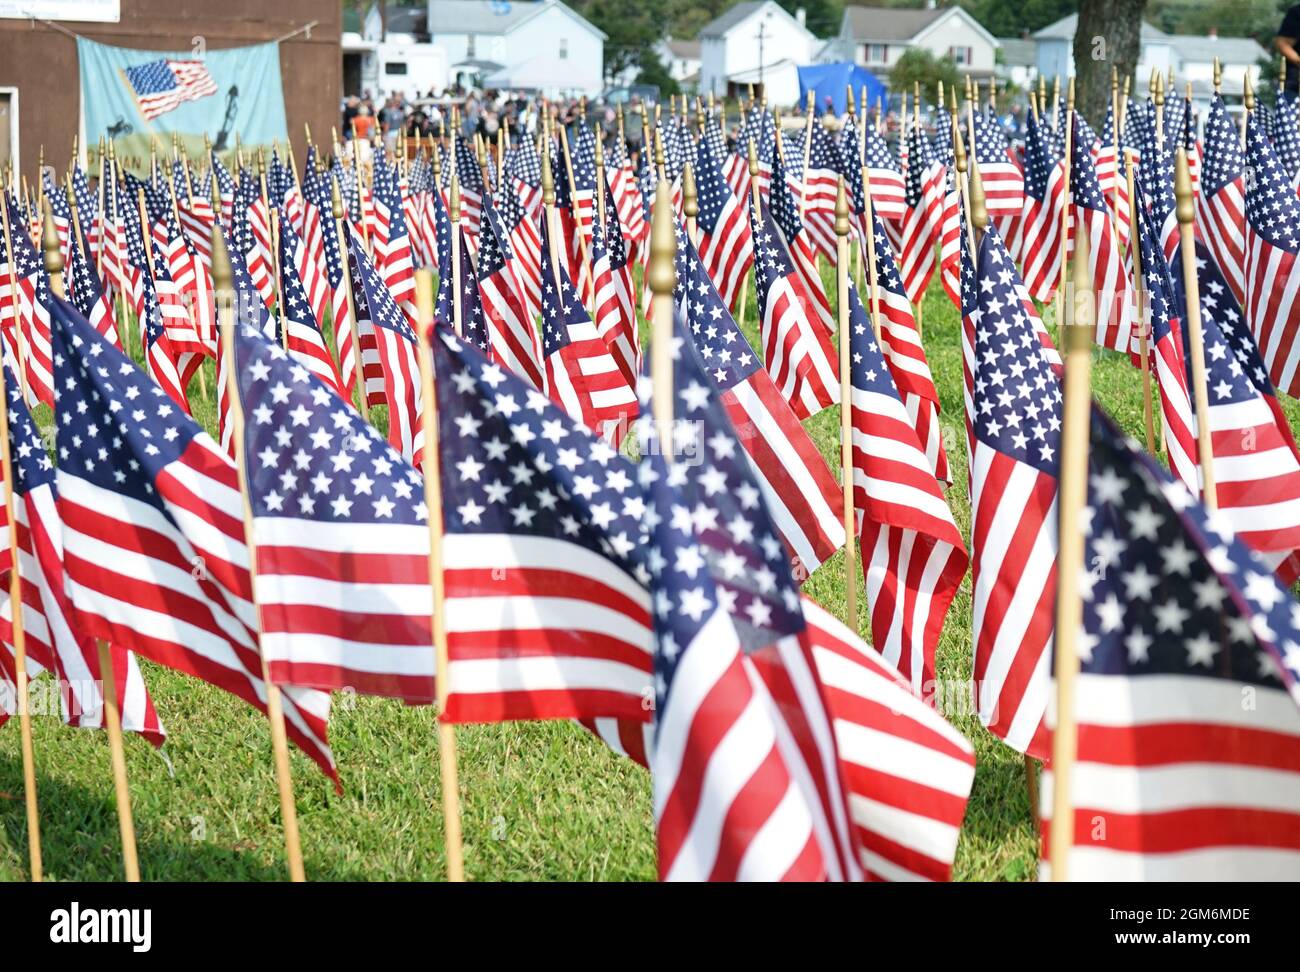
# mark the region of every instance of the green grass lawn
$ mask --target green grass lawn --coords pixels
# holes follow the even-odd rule
[[[649,779],[643,771],[570,723],[534,722],[458,728],[467,877],[473,880],[653,880],[656,871]],[[140,739],[127,736],[127,758],[144,880],[280,880],[287,877],[267,722],[257,711],[214,687],[142,661],[157,707],[170,733],[166,760]],[[330,734],[346,790],[341,798],[310,761],[293,751],[293,773],[309,880],[439,880],[445,872],[434,724],[431,711],[388,700],[337,695]],[[33,718],[46,875],[51,880],[117,880],[122,874],[106,735],[64,728],[55,715]],[[952,720],[973,742],[979,762],[953,875],[959,880],[1028,880],[1034,873],[1037,854],[1021,757],[983,730],[975,716],[955,714]],[[958,315],[936,281],[924,303],[924,341],[941,399],[945,437],[955,480],[947,495],[959,528],[969,532]],[[0,732],[0,880],[23,880],[27,874],[27,846],[17,719]],[[1131,434],[1142,438],[1141,377],[1120,355],[1098,351],[1093,374],[1095,395]],[[970,679],[971,598],[968,576],[950,609],[938,650],[937,675],[947,681]],[[808,579],[805,591],[835,614],[843,616],[844,566],[841,553]],[[838,467],[838,411],[830,408],[807,424],[833,469]],[[756,342],[755,302],[751,291],[744,328]],[[211,399],[196,406],[199,420],[214,428]],[[1300,402],[1285,400],[1292,427],[1300,427]],[[37,419],[48,428],[52,417],[43,408]],[[211,397],[214,378],[209,364],[206,384]]]

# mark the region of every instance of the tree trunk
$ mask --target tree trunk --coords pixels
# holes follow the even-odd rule
[[[1110,80],[1113,67],[1117,69],[1120,80],[1132,74],[1140,57],[1140,31],[1147,0],[1081,0],[1077,27],[1073,47],[1076,81],[1076,107],[1099,132],[1110,102]],[[1135,91],[1142,91],[1143,79],[1137,79]]]

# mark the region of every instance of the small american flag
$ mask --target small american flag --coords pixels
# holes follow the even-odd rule
[[[630,387],[634,387],[641,367],[641,350],[638,329],[632,272],[627,251],[627,240],[620,225],[612,189],[607,187],[604,224],[597,217],[593,225],[591,257],[595,290],[594,316],[597,329]]]
[[[1235,299],[1241,304],[1245,303],[1244,277],[1246,224],[1245,183],[1245,162],[1238,128],[1229,117],[1221,96],[1215,95],[1205,122],[1201,193],[1197,200],[1197,228],[1227,280]]]
[[[1205,361],[1209,419],[1218,504],[1217,517],[1276,570],[1280,579],[1289,586],[1300,576],[1300,455],[1287,418],[1270,383],[1254,339],[1246,327],[1240,309],[1207,251],[1200,247],[1196,255]],[[1172,269],[1175,295],[1185,295],[1182,261],[1178,259]],[[1190,346],[1185,361],[1188,386],[1191,382]]]
[[[972,144],[973,162],[978,165],[986,196],[986,207],[990,216],[1018,216],[1023,208],[1024,180],[1022,171],[1009,155],[1005,137],[996,122],[991,122],[982,111],[976,111]],[[1092,147],[1090,142],[1084,151]]]
[[[1052,650],[1056,585],[1057,507],[1061,393],[1059,383],[1017,292],[1018,274],[995,229],[989,228],[980,242],[977,265],[963,268],[963,314],[972,326],[970,361],[972,389],[967,411],[974,438],[971,454],[971,555],[973,606],[974,676],[981,722],[1013,748],[1043,758],[1051,748],[1042,727],[1049,691],[1048,667]]]
[[[263,680],[237,470],[229,457],[130,360],[101,337],[70,305],[55,301],[52,317],[57,379],[57,481],[69,596],[87,636],[106,639],[165,665],[213,683],[265,711],[267,687]],[[331,698],[324,692],[285,686],[282,697],[287,733],[335,781],[337,775],[325,735]]]
[[[908,156],[904,199],[905,207],[898,230],[898,267],[904,291],[909,301],[919,305],[932,277],[935,265],[935,246],[939,225],[932,218],[934,214],[930,205],[931,198],[925,191],[925,173],[930,164],[928,140],[918,124],[912,123],[907,130]],[[874,205],[876,187],[874,181],[871,186]]]
[[[1083,226],[1087,229],[1089,266],[1096,308],[1096,340],[1099,345],[1121,351],[1128,351],[1133,340],[1124,256],[1118,244],[1109,207],[1101,192],[1091,154],[1080,126],[1082,119],[1078,113],[1073,113],[1076,124],[1075,138],[1071,147],[1072,153],[1071,190],[1074,204],[1072,226]]]
[[[125,77],[134,95],[138,108],[147,122],[177,108],[183,103],[216,94],[218,89],[203,61],[190,59],[185,60],[159,59],[124,69]]]
[[[543,360],[548,396],[574,419],[603,435],[620,435],[637,413],[636,393],[622,373],[583,305],[565,267],[553,264],[548,228],[544,223],[542,233],[542,312]],[[557,241],[555,250],[562,250],[563,242]]]
[[[490,341],[493,357],[540,389],[544,383],[541,351],[536,326],[525,302],[526,289],[520,286],[518,270],[522,262],[515,258],[506,221],[498,211],[492,199],[485,197],[482,204],[477,267],[472,270],[476,275],[486,323],[491,336]],[[466,249],[461,258],[462,271],[470,272]],[[520,209],[518,217],[527,220]]]
[[[257,547],[256,592],[261,624],[260,644],[275,682],[332,690],[350,688],[364,694],[392,696],[416,703],[432,701],[434,668],[428,576],[429,535],[421,476],[380,435],[305,366],[255,327],[243,321],[235,327],[235,361],[244,415],[244,450],[249,498]]]
[[[1058,287],[1060,274],[1062,217],[1066,172],[1056,138],[1032,112],[1028,119],[1025,143],[1025,206],[1020,226],[1020,253],[1025,285],[1030,295],[1041,302],[1050,300]]]
[[[851,411],[854,494],[873,645],[891,665],[895,666],[919,696],[931,690],[935,677],[935,651],[946,613],[967,569],[967,554],[953,517],[935,478],[933,463],[925,453],[879,346],[855,286],[849,285],[849,315],[852,386]]]
[[[287,220],[282,222],[280,232],[280,317],[287,349],[294,360],[305,367],[341,399],[344,395],[341,381],[297,268],[303,263],[304,243]]]
[[[1252,112],[1248,124],[1246,171],[1246,221],[1244,278],[1247,292],[1246,316],[1274,385],[1294,397],[1300,397],[1300,342],[1296,337],[1300,327],[1300,235],[1300,202],[1270,144],[1257,113]]]
[[[752,462],[756,479],[780,534],[794,557],[801,577],[807,577],[845,543],[841,492],[824,459],[723,304],[679,224],[677,259],[678,288],[675,298],[699,354],[718,389],[741,444]]]
[[[907,208],[905,186],[902,171],[884,139],[879,135],[873,125],[867,123],[862,136],[865,140],[865,163],[868,169],[871,182],[872,202],[875,211],[885,220],[898,222],[905,216]],[[852,164],[861,167],[862,160],[854,157]]]
[[[447,717],[454,721],[548,718],[614,718],[647,722],[651,697],[651,615],[639,538],[643,503],[632,463],[548,402],[545,395],[439,325],[432,336],[445,525],[446,610],[451,670]]]
[[[722,167],[723,158],[715,144],[721,140],[719,131],[718,138],[705,138],[701,140],[696,157],[696,177],[699,207],[697,224],[700,235],[699,253],[725,304],[730,308],[735,307],[743,284],[753,264],[753,241],[747,213],[747,200],[735,194],[724,178]]]
[[[1292,796],[1300,785],[1300,767],[1294,757],[1300,745],[1300,624],[1300,605],[1220,517],[1207,513],[1188,492],[1095,408],[1092,424],[1082,592],[1081,670],[1074,683],[1078,751],[1069,776],[1074,823],[1067,877],[1073,880],[1286,880],[1300,867],[1300,813]],[[1044,839],[1050,835],[1053,783],[1050,772],[1043,777]]]

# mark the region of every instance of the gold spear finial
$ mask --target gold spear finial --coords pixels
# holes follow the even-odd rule
[[[1244,104],[1247,111],[1253,111],[1255,107],[1255,100],[1253,88],[1251,84],[1248,70],[1244,76],[1244,85],[1243,90]]]
[[[597,137],[595,140],[595,165],[598,173],[604,168],[605,162],[603,147],[603,139]],[[598,187],[602,184],[598,177],[597,182]]]
[[[852,84],[851,83],[846,85],[847,93],[847,104],[849,115],[856,115],[857,111],[856,102]]]
[[[687,162],[684,166],[682,174],[683,204],[683,213],[686,218],[693,219],[697,217],[699,210],[696,186],[691,164]]]
[[[986,204],[986,198],[979,166],[970,166],[971,217],[975,228],[982,233],[987,228],[989,219]]]
[[[342,218],[344,214],[341,195],[338,180],[330,177],[331,205],[331,214],[333,219],[338,220]],[[342,241],[338,242],[342,245]]]
[[[1076,89],[1075,78],[1071,77],[1069,81],[1067,97],[1067,110],[1073,111],[1075,107],[1076,95]]]
[[[1156,93],[1159,75],[1158,69],[1153,67],[1149,83],[1149,96],[1154,98]]]
[[[654,132],[655,150],[655,164],[661,171],[666,163],[662,132],[657,126]]]
[[[233,270],[223,234],[219,230],[218,223],[214,221],[211,239],[211,264],[213,285],[219,307],[223,299],[228,301],[233,285]]]
[[[64,297],[62,277],[64,263],[57,233],[54,223],[49,198],[44,198],[42,206],[43,213],[42,232],[42,245],[44,260],[44,268],[51,280],[51,287],[57,297]]]
[[[1157,74],[1156,80],[1155,101],[1156,106],[1163,106],[1165,102],[1165,85],[1163,75]]]
[[[1112,66],[1111,79],[1111,91],[1113,97],[1118,91],[1119,85],[1118,70],[1117,66]]]
[[[1222,79],[1222,65],[1219,58],[1215,57],[1213,63],[1213,87],[1216,94],[1220,94]]]
[[[837,236],[848,237],[850,230],[849,218],[850,214],[845,177],[841,175],[839,179],[835,210],[835,231]]]
[[[753,138],[748,139],[748,166],[751,179],[756,179],[759,171],[756,147]]]
[[[1174,193],[1176,200],[1176,214],[1178,222],[1184,225],[1188,225],[1194,223],[1194,199],[1189,166],[1185,148],[1179,147],[1175,154]]]
[[[967,170],[967,157],[964,142],[958,130],[956,113],[954,111],[952,119],[953,137],[954,163],[959,173],[965,173]]]
[[[652,217],[649,265],[647,271],[647,282],[653,294],[659,299],[670,300],[677,283],[675,265],[677,246],[675,219],[671,202],[672,190],[666,179],[661,179],[658,183]]]
[[[944,104],[944,83],[942,79],[938,79],[937,84],[937,104],[941,106]]]
[[[550,158],[550,147],[549,142],[544,143],[541,161],[541,183],[544,205],[553,206],[555,202],[555,187]]]

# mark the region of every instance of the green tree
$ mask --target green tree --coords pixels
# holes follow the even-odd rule
[[[607,35],[604,47],[604,73],[607,80],[620,76],[629,69],[644,69],[647,60],[654,58],[654,46],[663,37],[664,27],[661,17],[650,6],[638,0],[586,0],[572,4],[574,8]]]
[[[777,0],[780,6],[793,15],[801,8],[805,11],[806,27],[815,35],[822,38],[832,37],[838,34],[845,4],[842,0]]]
[[[892,92],[911,94],[916,83],[920,84],[922,92],[926,99],[932,102],[936,101],[938,81],[942,81],[948,90],[956,90],[960,80],[959,70],[950,56],[937,57],[924,48],[915,47],[908,50],[894,63],[889,75],[889,82]]]
[[[963,0],[961,5],[969,12],[995,37],[1018,37],[1025,31],[1032,33],[1074,12],[1077,7],[1077,0]]]

